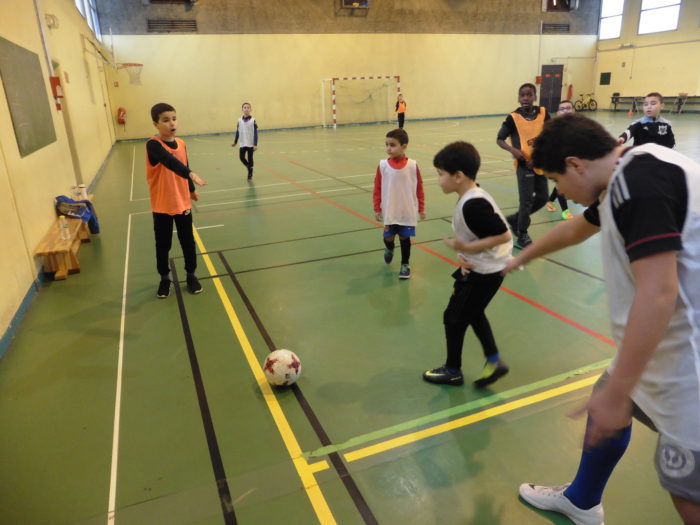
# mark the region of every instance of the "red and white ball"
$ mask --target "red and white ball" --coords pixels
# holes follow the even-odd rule
[[[279,349],[272,352],[267,356],[263,365],[264,374],[271,385],[278,386],[286,386],[294,384],[301,375],[301,361],[295,353],[286,349]]]

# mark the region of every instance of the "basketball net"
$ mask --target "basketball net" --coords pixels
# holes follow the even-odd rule
[[[117,70],[124,69],[129,76],[130,84],[141,85],[140,77],[143,66],[143,64],[139,63],[118,63],[117,66]]]

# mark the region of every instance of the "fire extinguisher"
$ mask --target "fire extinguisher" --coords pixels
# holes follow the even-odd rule
[[[126,112],[125,108],[121,107],[119,107],[117,113],[117,122],[122,125],[125,125],[126,121]]]

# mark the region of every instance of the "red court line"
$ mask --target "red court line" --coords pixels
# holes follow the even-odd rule
[[[615,347],[616,343],[611,339],[573,320],[554,311],[549,308],[514,291],[502,286],[500,289],[513,296],[568,324],[601,341]],[[326,202],[378,227],[383,225],[329,198],[324,196],[300,183],[266,166],[263,166],[275,175],[301,188]],[[421,244],[413,244],[420,249],[456,267],[459,266],[455,261],[436,252]]]

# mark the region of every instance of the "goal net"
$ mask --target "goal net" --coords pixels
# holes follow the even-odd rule
[[[378,76],[338,77],[324,80],[323,112],[324,120],[323,125],[335,127],[339,124],[349,124],[379,122],[387,122],[394,119],[394,111],[397,96],[400,92],[400,77],[393,75]]]

